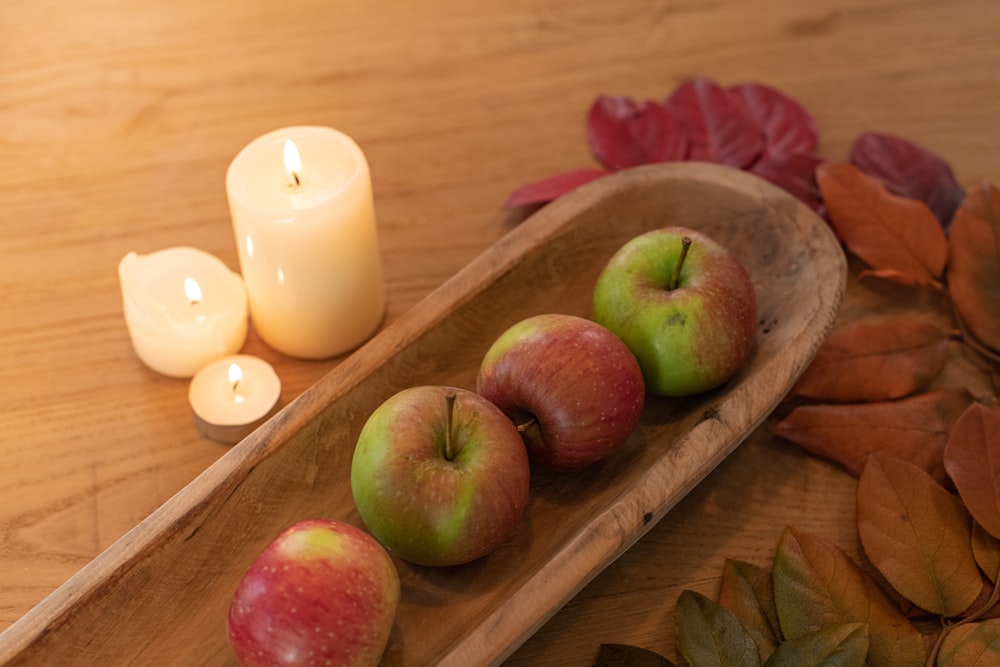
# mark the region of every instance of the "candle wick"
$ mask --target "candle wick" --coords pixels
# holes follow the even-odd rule
[[[299,176],[297,172],[295,171],[291,171],[291,175],[293,179],[295,188],[299,188],[301,185],[301,181]]]

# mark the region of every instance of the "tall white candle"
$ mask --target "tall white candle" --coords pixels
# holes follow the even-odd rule
[[[236,156],[227,172],[227,193],[253,323],[261,338],[273,348],[293,357],[321,359],[345,352],[364,342],[377,328],[386,310],[369,168],[363,152],[351,138],[331,128],[306,126],[280,129],[255,139]]]
[[[136,355],[151,369],[172,377],[191,377],[203,366],[214,359],[237,352],[244,344],[247,334],[247,297],[241,278],[216,257],[198,249],[187,247],[175,247],[144,255],[129,252],[118,265],[125,320]]]

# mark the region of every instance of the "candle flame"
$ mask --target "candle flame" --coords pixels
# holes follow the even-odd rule
[[[290,185],[297,188],[301,183],[299,175],[302,169],[300,154],[294,142],[290,139],[286,139],[284,146],[284,164],[290,180]]]
[[[236,392],[239,384],[243,378],[243,373],[241,367],[236,363],[231,363],[228,369],[228,378],[233,388],[233,391]]]
[[[202,291],[197,281],[191,277],[186,277],[184,281],[184,292],[189,301],[192,306],[200,303],[202,299]]]

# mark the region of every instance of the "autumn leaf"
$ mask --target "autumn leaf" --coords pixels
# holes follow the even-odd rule
[[[978,404],[972,404],[958,419],[952,429],[944,451],[944,466],[969,511],[975,520],[993,536],[1000,538],[1000,411],[990,409]]]
[[[772,580],[769,571],[746,562],[727,559],[724,566],[717,602],[734,613],[737,618],[754,640],[761,660],[766,661],[780,641],[777,614],[774,604]]]
[[[973,604],[982,589],[982,580],[971,549],[971,520],[960,502],[922,470],[906,461],[876,453],[870,457],[859,480],[857,492],[857,516],[858,530],[866,555],[894,589],[921,608],[942,616],[956,616]]]
[[[947,258],[948,248],[944,231],[931,211],[922,202],[890,194],[882,184],[848,163],[827,161],[817,168],[817,179],[835,232],[851,252],[864,261],[878,274],[906,284],[936,285],[942,276]]]
[[[675,667],[674,663],[657,653],[638,647],[620,644],[602,644],[594,667]]]
[[[950,630],[942,643],[937,662],[937,667],[994,667],[1000,663],[1000,618],[976,623],[969,623],[955,627]]]
[[[515,208],[520,206],[546,203],[582,185],[607,175],[605,171],[597,169],[582,169],[555,175],[520,187],[511,193],[504,206],[508,209]]]
[[[823,214],[825,207],[820,190],[815,178],[815,172],[822,159],[814,155],[800,154],[783,157],[768,156],[756,162],[749,168],[750,172],[780,187],[797,198],[819,214]]]
[[[971,333],[981,342],[996,351],[1000,351],[1000,189],[990,183],[974,189],[958,209],[953,220],[950,233],[947,284],[948,293],[960,318]]]
[[[898,319],[877,324],[860,320],[828,337],[793,390],[796,394],[810,398],[843,402],[882,401],[900,398],[924,389],[938,376],[948,360],[948,336],[932,324],[908,319]]]
[[[870,453],[880,452],[910,461],[929,473],[938,483],[947,484],[949,480],[943,464],[943,452],[951,427],[973,400],[965,390],[939,390],[892,401],[852,404],[824,405],[804,405],[795,408],[782,420],[772,427],[773,434],[791,441],[812,454],[838,463],[854,476],[859,476]]]
[[[618,170],[649,163],[683,160],[687,158],[690,142],[685,127],[675,115],[663,105],[654,101],[639,103],[625,97],[599,96],[592,105],[587,118],[587,141],[593,155],[610,170]]]
[[[817,632],[784,642],[777,649],[765,663],[765,667],[863,667],[866,663],[869,644],[867,625],[854,623],[850,624],[828,626]]]
[[[689,663],[698,667],[760,667],[760,661],[755,643],[746,630],[731,611],[703,595],[694,591],[684,590],[678,599],[676,607],[678,649]]]
[[[779,160],[811,154],[817,146],[818,136],[815,121],[810,113],[796,101],[771,87],[757,83],[745,83],[732,86],[727,90],[736,97],[762,128],[764,139],[762,160]]]
[[[1000,574],[1000,540],[992,536],[980,525],[974,521],[972,531],[972,546],[974,557],[982,572],[996,585]]]
[[[664,105],[680,122],[691,140],[688,160],[715,162],[742,169],[753,163],[763,151],[763,129],[754,117],[734,95],[708,78],[696,78],[680,84],[667,98]]]
[[[782,535],[775,557],[773,571],[775,601],[782,632],[790,640],[811,635],[830,627],[856,623],[867,625],[869,637],[868,663],[873,667],[892,667],[923,664],[926,654],[921,634],[891,602],[875,581],[865,573],[837,546],[827,541],[789,527]]]
[[[908,140],[885,133],[867,132],[858,136],[850,149],[848,160],[867,174],[881,181],[892,194],[922,201],[929,207],[941,225],[948,226],[965,193],[957,182],[951,168],[945,160],[926,149]]]

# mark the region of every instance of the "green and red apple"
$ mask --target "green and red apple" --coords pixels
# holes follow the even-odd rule
[[[339,521],[318,518],[302,520],[288,527],[264,549],[250,566],[238,585],[230,604],[227,627],[230,644],[239,663],[245,667],[280,665],[296,666],[333,664],[354,667],[375,666],[381,660],[393,625],[400,594],[400,584],[396,568],[386,551],[369,535],[358,527]]]
[[[598,278],[593,297],[594,319],[620,337],[638,358],[649,393],[674,397],[692,395],[718,387],[733,377],[746,362],[755,344],[757,315],[755,292],[748,272],[732,252],[705,234],[682,227],[667,227],[639,235],[622,246],[611,258]]]
[[[351,467],[351,488],[357,509],[369,530],[388,549],[405,560],[421,565],[438,566],[456,565],[475,560],[495,550],[516,528],[528,503],[530,468],[524,445],[513,423],[495,406],[474,392],[453,387],[420,386],[408,388],[390,397],[373,411],[360,432]]]
[[[643,409],[645,390],[641,370],[634,356],[620,339],[607,329],[592,321],[571,315],[550,313],[530,317],[511,326],[496,339],[483,358],[477,377],[477,391],[507,414],[518,426],[533,464],[546,469],[565,472],[578,470],[606,457],[623,444],[637,425]]]

